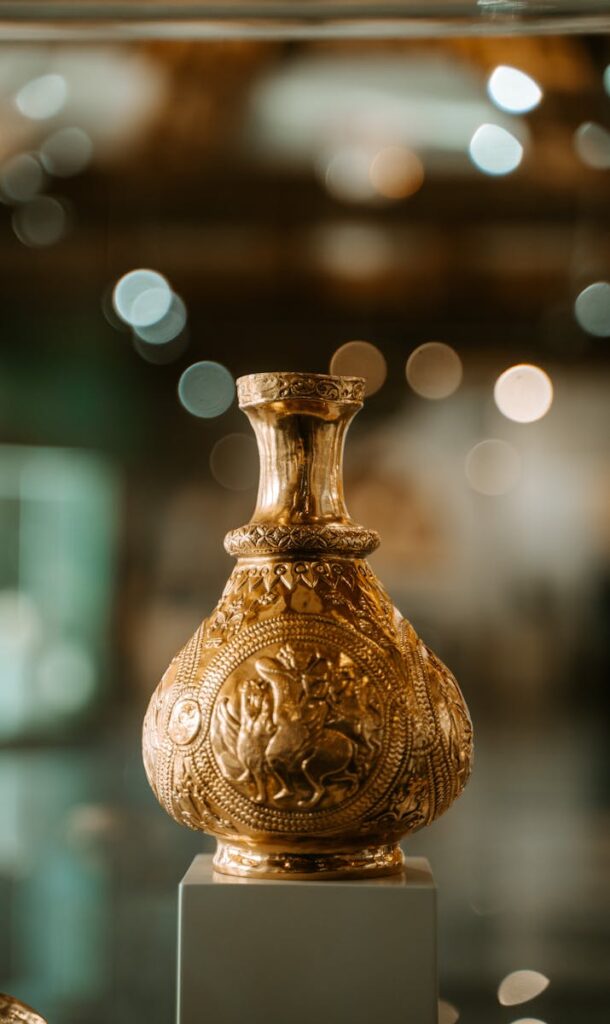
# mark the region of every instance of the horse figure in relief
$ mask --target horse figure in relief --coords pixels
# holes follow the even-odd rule
[[[279,788],[273,796],[275,802],[294,796],[291,784],[296,776],[302,775],[311,791],[310,795],[297,800],[299,807],[315,808],[324,795],[328,784],[347,784],[353,789],[360,781],[353,765],[358,745],[342,732],[325,724],[329,709],[327,702],[329,664],[316,653],[304,666],[298,664],[291,650],[284,648],[278,658],[259,658],[255,664],[257,675],[268,683],[273,697],[272,719],[274,730],[265,750],[265,761]]]

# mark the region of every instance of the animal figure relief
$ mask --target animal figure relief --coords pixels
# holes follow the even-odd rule
[[[374,686],[345,653],[330,654],[308,645],[285,644],[275,654],[253,658],[253,671],[234,685],[231,694],[220,694],[212,717],[211,740],[216,761],[224,777],[257,803],[288,809],[310,809],[335,805],[357,792],[369,773],[382,744],[383,711]]]

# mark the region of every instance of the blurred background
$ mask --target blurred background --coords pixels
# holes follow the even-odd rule
[[[383,545],[370,561],[405,616],[458,675],[474,718],[478,758],[471,784],[450,814],[405,845],[408,853],[429,856],[439,887],[442,1023],[507,1024],[525,1017],[550,1024],[600,1024],[608,1019],[610,792],[607,697],[610,521],[608,389],[610,366],[610,41],[601,35],[383,42],[153,42],[110,46],[2,45],[0,64],[0,989],[16,994],[57,1024],[166,1024],[174,1007],[177,885],[194,855],[213,844],[176,826],[155,804],[140,762],[140,727],[147,701],[170,659],[216,602],[233,563],[221,547],[225,531],[248,520],[256,494],[257,459],[249,429],[233,398],[235,376],[276,368],[364,374],[371,395],[349,434],[345,490],[353,518],[380,531]]]

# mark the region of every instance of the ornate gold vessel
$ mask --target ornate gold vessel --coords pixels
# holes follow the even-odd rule
[[[0,1024],[46,1024],[45,1020],[36,1012],[16,998],[0,992]]]
[[[257,504],[250,523],[227,534],[225,546],[238,560],[218,605],[170,665],[151,700],[144,723],[143,748],[147,777],[161,805],[180,823],[217,836],[216,870],[229,874],[271,878],[326,878],[377,876],[401,870],[400,838],[430,822],[448,808],[468,780],[472,754],[472,729],[466,706],[454,677],[424,644],[391,602],[364,557],[378,545],[378,534],[351,521],[342,496],[342,453],[346,429],[365,397],[363,379],[298,373],[264,373],[238,380],[239,402],[256,432],[261,466]]]

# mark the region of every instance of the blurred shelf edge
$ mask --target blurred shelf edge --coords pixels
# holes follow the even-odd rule
[[[214,40],[237,38],[258,39],[363,39],[473,36],[576,34],[610,32],[610,0],[429,0],[385,0],[378,2],[351,0],[222,0],[204,3],[193,0],[177,0],[173,3],[150,0],[120,0],[111,3],[100,0],[11,0],[0,0],[0,42],[98,42],[167,39]]]

